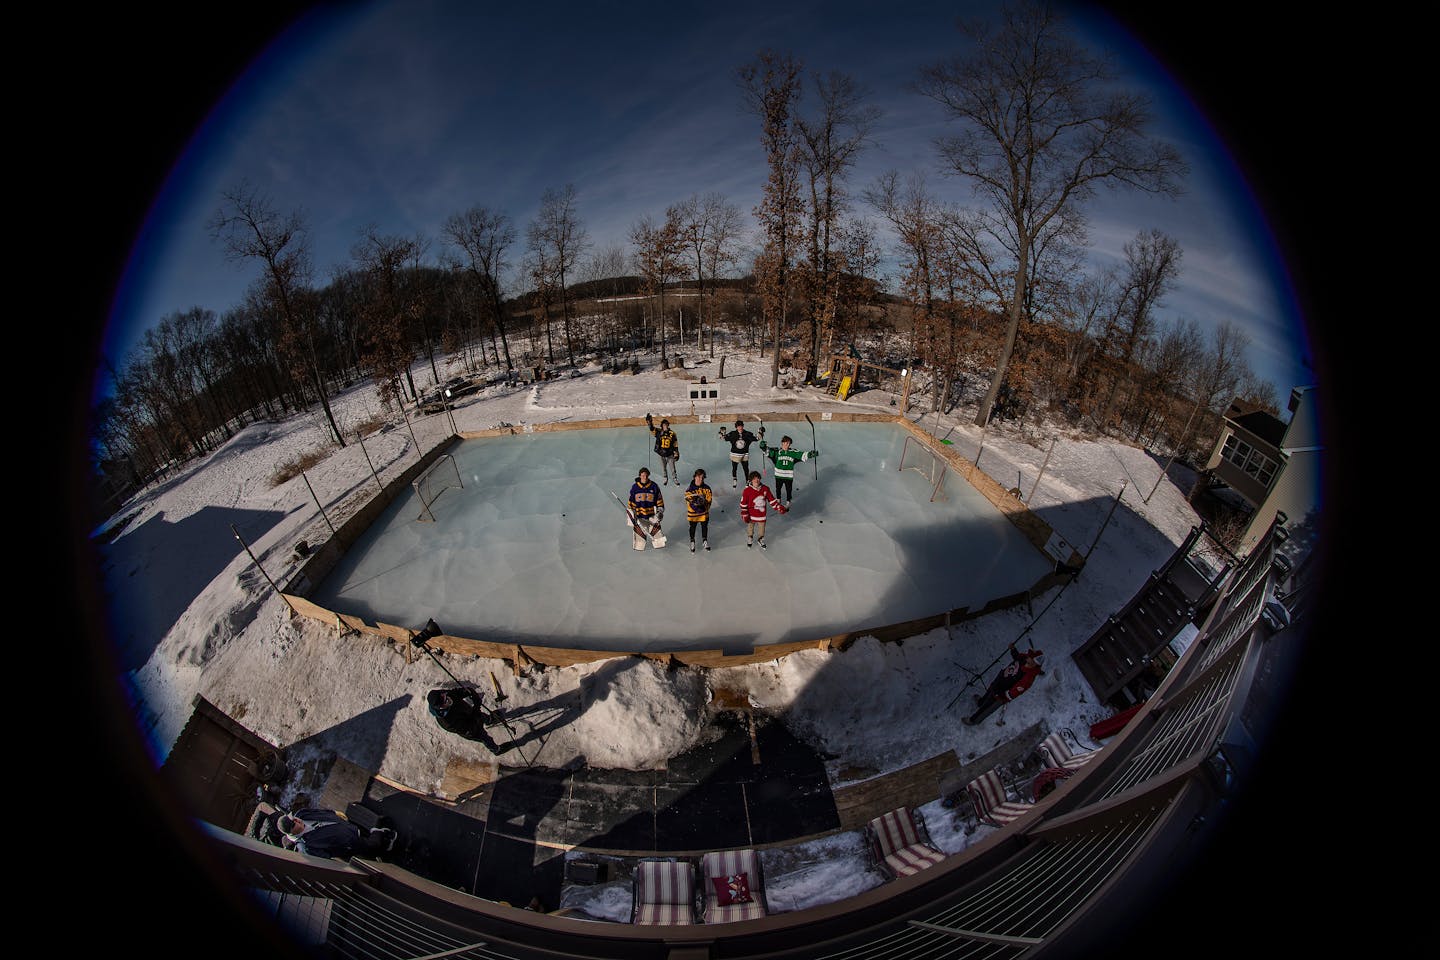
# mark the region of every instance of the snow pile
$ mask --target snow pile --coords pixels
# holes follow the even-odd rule
[[[932,844],[935,848],[948,855],[953,855],[995,832],[998,828],[976,822],[969,800],[962,797],[959,806],[952,808],[943,807],[943,800],[936,800],[919,807],[917,811],[924,820]]]
[[[687,670],[668,671],[660,662],[634,657],[605,663],[593,668],[579,684],[584,692],[585,708],[571,731],[589,766],[632,769],[654,768],[699,742],[705,701],[705,684],[697,671]]]
[[[563,887],[560,908],[581,910],[592,918],[620,923],[629,923],[633,905],[633,890],[631,880],[618,880],[591,885],[568,884]]]
[[[848,831],[793,845],[761,851],[767,901],[772,912],[789,912],[827,904],[852,897],[882,884],[888,878],[869,866],[864,835],[858,831]]]

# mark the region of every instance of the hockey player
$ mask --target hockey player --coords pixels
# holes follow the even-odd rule
[[[730,457],[732,465],[732,487],[738,487],[737,471],[748,476],[748,449],[757,439],[756,435],[745,429],[743,420],[736,419],[734,426],[736,428],[728,433],[721,428],[718,435],[730,445]],[[765,431],[763,425],[760,429],[760,436],[763,437]]]
[[[709,552],[708,535],[708,520],[710,507],[713,499],[712,490],[706,482],[706,472],[702,469],[698,469],[694,472],[692,482],[686,490],[684,495],[686,503],[689,529],[690,552],[695,553],[695,534],[697,525],[700,527],[703,549]]]
[[[659,487],[651,480],[649,468],[641,468],[630,491],[628,504],[634,517],[642,526],[647,528],[652,537],[660,532],[660,524],[663,519],[664,503]]]
[[[678,438],[671,428],[668,419],[662,419],[659,428],[655,426],[651,415],[647,413],[645,417],[648,429],[655,436],[654,451],[659,456],[662,467],[662,484],[668,484],[673,479],[678,486],[678,459],[679,449]]]
[[[1006,665],[992,682],[984,694],[976,696],[977,710],[963,722],[968,725],[978,724],[998,708],[1024,693],[1038,676],[1044,673],[1039,660],[1043,654],[1041,650],[1030,649],[1023,653],[1018,653],[1013,642],[1009,646],[1012,662]]]
[[[776,493],[788,509],[793,499],[793,486],[794,464],[818,458],[818,451],[799,451],[791,448],[792,438],[783,435],[780,447],[768,447],[762,438],[759,445],[762,452],[766,454],[775,467]]]
[[[786,509],[762,482],[760,472],[753,471],[748,474],[747,487],[741,497],[741,520],[746,523],[747,537],[747,547],[752,547],[757,538],[762,549],[766,549],[765,536],[765,526],[769,508],[773,506],[777,513],[784,513]]]

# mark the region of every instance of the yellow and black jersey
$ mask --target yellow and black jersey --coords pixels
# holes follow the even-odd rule
[[[664,458],[672,457],[678,455],[678,438],[674,431],[668,428],[651,427],[651,431],[655,436],[655,444],[654,449],[657,454]]]
[[[701,521],[707,519],[713,496],[711,487],[705,483],[697,485],[693,483],[686,490],[684,494],[687,510],[687,520],[692,521]]]

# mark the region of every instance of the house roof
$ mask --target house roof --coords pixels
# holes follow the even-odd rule
[[[1273,446],[1279,448],[1285,436],[1287,424],[1266,411],[1254,407],[1237,398],[1231,403],[1226,415],[1226,419]]]

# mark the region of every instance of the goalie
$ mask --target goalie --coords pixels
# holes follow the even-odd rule
[[[651,478],[649,468],[641,468],[629,492],[628,506],[635,523],[650,536],[652,543],[659,547],[663,542],[661,535],[661,523],[663,519],[664,505],[663,495],[659,487]]]

